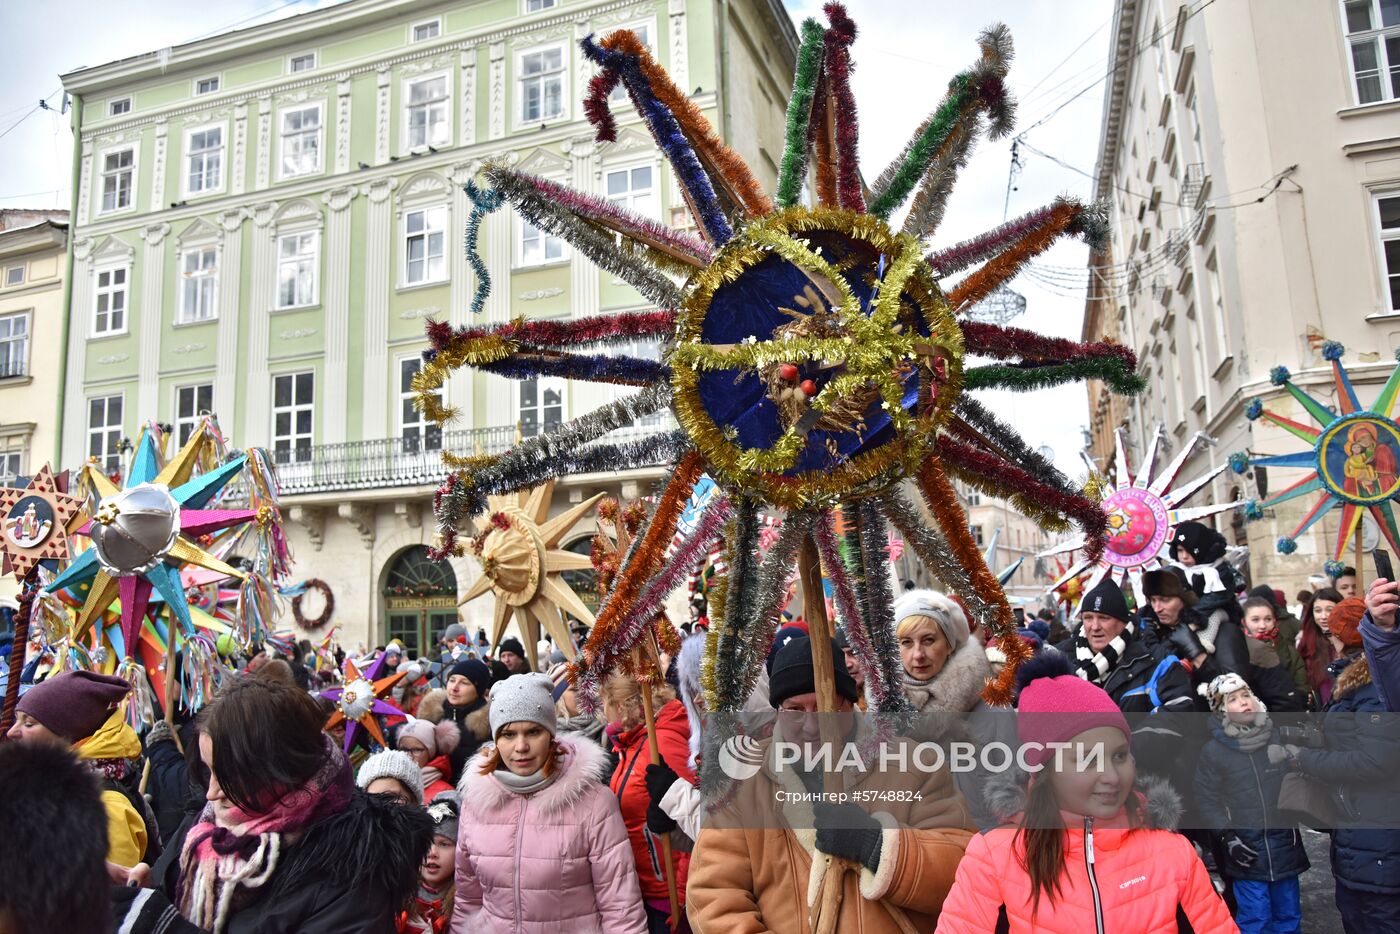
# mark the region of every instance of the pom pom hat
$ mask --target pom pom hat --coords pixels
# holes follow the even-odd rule
[[[1131,730],[1122,712],[1104,690],[1073,674],[1067,657],[1060,653],[1045,652],[1021,665],[1017,672],[1019,690],[1017,726],[1019,740],[1025,746],[1036,745],[1024,752],[1024,761],[1033,768],[1042,767],[1055,758],[1056,750],[1051,744],[1066,743],[1081,733],[1100,727],[1110,727],[1121,731],[1125,738],[1131,740]]]

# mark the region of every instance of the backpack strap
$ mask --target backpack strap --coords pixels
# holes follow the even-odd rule
[[[1124,698],[1146,694],[1150,701],[1154,712],[1161,707],[1161,700],[1157,688],[1159,680],[1174,666],[1180,663],[1180,659],[1173,655],[1162,659],[1156,666],[1147,683],[1124,693]]]

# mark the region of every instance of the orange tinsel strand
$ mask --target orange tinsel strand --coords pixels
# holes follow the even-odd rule
[[[1019,665],[1031,657],[1032,651],[1028,642],[1014,634],[998,636],[997,644],[1007,659],[996,679],[989,679],[982,692],[982,697],[990,706],[1011,707],[1014,697],[1015,674]]]
[[[1055,206],[1047,223],[1032,230],[1024,237],[962,280],[948,295],[948,303],[958,313],[990,295],[998,286],[1014,277],[1028,261],[1048,249],[1083,210],[1082,206],[1072,203],[1060,203]]]
[[[827,63],[824,59],[814,96],[809,131],[813,144],[813,174],[818,204],[836,206],[838,202],[836,165],[835,160],[835,126],[829,112],[832,104],[830,89],[826,71]]]
[[[1000,640],[1006,637],[1017,638],[1011,610],[1001,586],[987,567],[970,532],[966,515],[958,503],[954,489],[936,458],[927,458],[916,475],[917,484],[923,497],[943,533],[956,560],[967,575],[978,595],[987,604],[995,607],[995,615],[991,623],[992,632]],[[1014,678],[1015,665],[1012,661],[1013,652],[1007,652],[1008,659],[1002,678]]]
[[[762,216],[773,212],[772,202],[740,156],[720,141],[708,120],[684,92],[677,88],[667,72],[654,60],[646,46],[629,30],[619,30],[604,38],[599,45],[610,50],[636,56],[656,98],[669,109],[715,185],[723,188],[732,201],[753,217]]]
[[[624,655],[625,647],[612,645],[618,624],[635,602],[642,588],[660,569],[666,550],[674,535],[681,512],[705,466],[699,452],[692,451],[680,461],[667,485],[650,523],[634,554],[630,565],[616,578],[612,597],[597,617],[585,647],[585,653],[589,660]]]

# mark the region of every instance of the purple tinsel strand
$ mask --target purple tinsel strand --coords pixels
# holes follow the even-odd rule
[[[625,356],[593,355],[574,355],[560,358],[547,357],[525,360],[512,357],[487,364],[478,364],[477,369],[513,379],[523,380],[541,376],[554,376],[588,381],[607,382],[625,381],[629,383],[646,384],[671,380],[671,369],[664,364],[655,361]]]
[[[620,226],[672,247],[707,263],[711,262],[714,254],[712,248],[702,240],[690,234],[674,230],[653,220],[624,209],[611,202],[544,179],[519,173],[524,177],[528,177],[534,185],[561,206],[586,219],[605,217]]]
[[[706,505],[698,526],[647,585],[619,622],[613,640],[586,669],[577,686],[580,699],[587,710],[600,709],[600,675],[613,667],[619,658],[641,639],[646,629],[656,617],[668,596],[678,587],[699,561],[708,556],[710,544],[733,512],[730,500],[722,496],[712,500]],[[644,533],[639,529],[638,538]]]
[[[977,262],[988,258],[1004,249],[1034,230],[1044,226],[1051,218],[1058,202],[1029,212],[977,237],[964,241],[946,249],[928,255],[926,259],[938,276],[943,277],[957,272]]]
[[[676,173],[678,180],[690,195],[699,215],[698,219],[712,242],[720,246],[733,236],[732,228],[720,207],[711,181],[672,113],[656,96],[645,76],[636,57],[604,49],[590,35],[579,42],[585,55],[600,66],[618,71],[647,123],[657,144],[666,155]]]

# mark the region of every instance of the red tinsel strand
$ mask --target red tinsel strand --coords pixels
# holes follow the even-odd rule
[[[428,337],[438,352],[448,350],[454,341],[467,341],[493,335],[543,346],[560,347],[625,341],[641,337],[667,338],[674,335],[676,312],[664,310],[598,315],[570,320],[514,320],[503,324],[481,327],[462,327],[454,329],[436,322],[428,323]]]
[[[822,63],[814,94],[811,116],[808,133],[812,154],[811,166],[817,201],[823,205],[834,205],[838,202],[835,161],[833,151],[834,141],[828,130],[828,113],[830,108],[829,59],[824,50]]]
[[[1109,341],[1079,342],[1063,338],[1047,337],[1025,329],[963,319],[959,322],[963,331],[967,352],[971,355],[1001,359],[1019,359],[1038,362],[1057,362],[1092,357],[1116,357],[1122,360],[1129,371],[1136,371],[1137,357],[1129,347]]]
[[[938,276],[943,277],[955,273],[1004,249],[1031,231],[1043,226],[1051,220],[1054,211],[1059,202],[1036,209],[976,237],[926,256],[926,260]]]
[[[590,79],[583,106],[587,120],[596,130],[595,140],[601,142],[611,142],[617,139],[616,121],[609,104],[609,98],[620,82],[622,75],[614,68],[604,68]]]
[[[1085,535],[1085,557],[1096,562],[1102,554],[1107,534],[1107,517],[1100,505],[1082,495],[1068,494],[1040,481],[1019,467],[991,453],[944,435],[937,440],[938,458],[970,471],[1026,500],[1070,518],[1079,524]]]
[[[831,91],[836,107],[835,114],[837,145],[837,193],[841,208],[863,214],[865,209],[858,162],[859,131],[855,99],[850,86],[851,63],[849,49],[856,35],[856,26],[847,14],[843,5],[837,2],[829,2],[823,7],[831,24],[825,35],[825,63]]]

